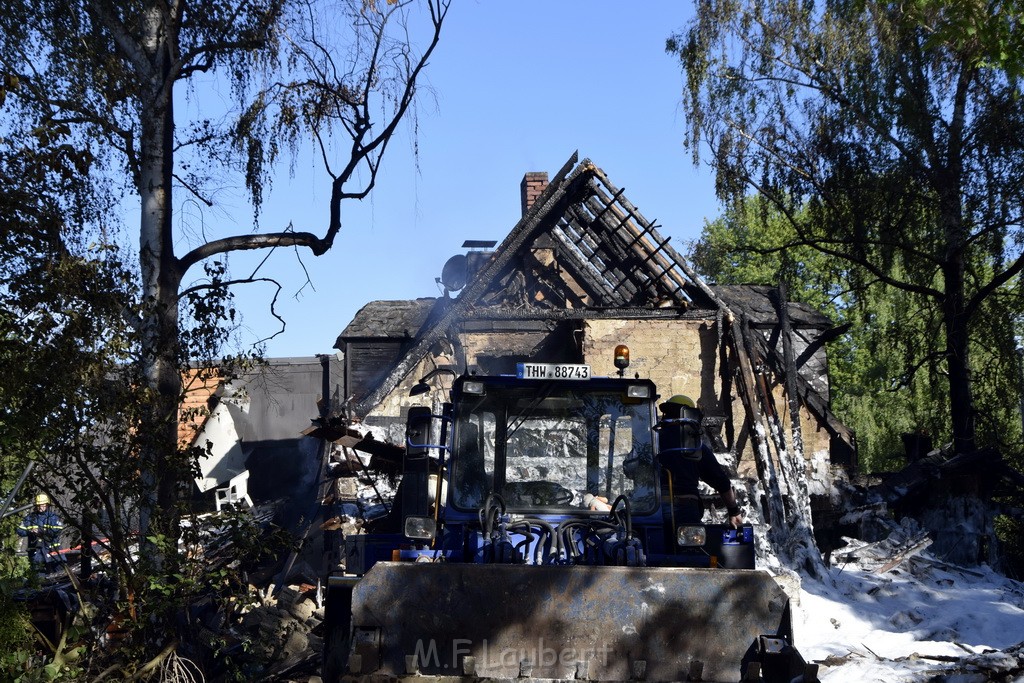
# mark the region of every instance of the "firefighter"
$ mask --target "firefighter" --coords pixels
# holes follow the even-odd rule
[[[50,500],[46,493],[39,493],[35,499],[35,509],[26,516],[21,524],[17,529],[17,534],[28,539],[27,545],[29,560],[36,569],[48,572],[55,568],[64,559],[59,552],[61,533],[63,529],[63,525],[55,512],[50,509]]]
[[[684,395],[675,395],[659,407],[664,416],[660,426],[659,446],[661,466],[666,472],[663,482],[664,491],[671,494],[678,523],[699,523],[703,515],[703,505],[699,495],[699,481],[703,481],[718,492],[726,506],[730,524],[737,529],[743,524],[743,515],[738,505],[736,495],[727,472],[717,460],[710,448],[702,439],[701,413],[692,399]]]

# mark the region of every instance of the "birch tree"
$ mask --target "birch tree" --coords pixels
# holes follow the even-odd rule
[[[173,571],[182,495],[190,484],[194,459],[178,447],[178,410],[182,393],[181,370],[192,350],[184,333],[182,313],[190,306],[214,320],[229,315],[220,307],[230,287],[259,279],[259,274],[233,279],[224,262],[230,252],[288,247],[317,256],[328,253],[342,232],[342,204],[369,196],[393,135],[414,110],[422,75],[439,41],[450,0],[259,0],[187,2],[183,0],[44,0],[10,3],[0,13],[0,149],[4,159],[28,158],[43,147],[75,175],[65,185],[49,176],[12,178],[20,191],[64,198],[60,228],[37,246],[65,253],[67,229],[75,229],[75,242],[111,245],[125,238],[112,218],[121,202],[137,203],[137,232],[127,240],[137,249],[136,287],[123,309],[134,331],[132,366],[143,391],[137,419],[127,430],[140,442],[122,461],[141,474],[142,535],[173,540],[143,560],[156,560],[153,571]],[[290,153],[310,144],[330,181],[320,219],[313,225],[262,225],[259,219],[274,173]],[[246,188],[253,208],[251,223],[208,226],[200,235],[175,216],[184,203],[198,204],[218,216],[218,189],[232,184]],[[228,106],[210,106],[221,91],[231,93]],[[85,197],[89,210],[73,217],[77,197]]]
[[[928,434],[938,447],[948,435],[948,384],[940,360],[942,348],[941,319],[931,311],[928,300],[915,294],[876,283],[850,263],[834,259],[799,242],[791,223],[757,195],[730,207],[721,218],[706,223],[689,259],[704,276],[719,284],[787,284],[791,299],[809,304],[829,317],[835,325],[829,345],[830,399],[833,411],[857,434],[858,466],[864,472],[884,471],[904,466],[902,435],[910,433]],[[1012,419],[1006,419],[1006,402],[1002,397],[1013,392],[1018,373],[1014,368],[1016,356],[1011,343],[1008,355],[997,341],[1006,338],[1002,327],[1017,316],[1006,310],[998,314],[996,306],[1013,308],[1005,290],[990,300],[972,341],[971,355],[981,372],[974,387],[979,409],[979,440],[1015,451],[1020,440],[1020,416],[1011,405]]]
[[[796,236],[789,246],[808,245],[835,259],[852,264],[871,281],[927,301],[941,325],[942,345],[938,356],[916,358],[920,366],[940,361],[948,383],[948,416],[957,453],[975,450],[977,417],[970,337],[983,306],[1001,292],[1017,290],[1023,264],[1024,112],[1019,103],[1021,12],[1017,2],[966,0],[920,0],[903,4],[879,0],[810,2],[698,0],[696,17],[686,30],[670,39],[666,48],[680,57],[685,79],[682,100],[690,124],[686,142],[696,159],[706,157],[715,169],[719,196],[733,200],[753,192],[765,197],[790,221]]]

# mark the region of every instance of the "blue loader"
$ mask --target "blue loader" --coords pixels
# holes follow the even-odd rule
[[[666,681],[816,681],[817,667],[806,663],[793,645],[790,599],[769,573],[755,568],[753,526],[695,522],[681,515],[675,503],[671,471],[664,466],[672,451],[692,455],[701,447],[699,423],[684,410],[676,417],[658,416],[658,394],[652,381],[623,377],[595,377],[587,365],[560,363],[519,363],[517,375],[459,375],[441,408],[409,408],[402,478],[388,519],[369,533],[347,537],[345,571],[328,577],[324,681],[389,681],[410,678],[441,681],[507,680]]]

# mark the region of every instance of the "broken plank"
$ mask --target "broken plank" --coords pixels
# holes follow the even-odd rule
[[[873,572],[876,574],[882,574],[889,571],[909,558],[928,547],[932,544],[932,539],[926,536],[922,539],[898,553],[890,560]]]

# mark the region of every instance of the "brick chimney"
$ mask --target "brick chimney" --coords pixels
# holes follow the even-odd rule
[[[536,200],[548,185],[548,172],[529,172],[524,175],[521,185],[522,214],[525,216]]]

